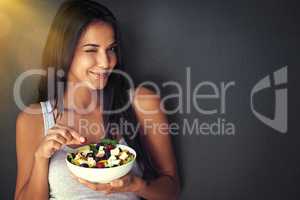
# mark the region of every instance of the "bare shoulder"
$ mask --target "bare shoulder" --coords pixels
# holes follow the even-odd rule
[[[152,90],[143,86],[140,86],[136,88],[134,94],[136,96],[141,96],[139,97],[144,96],[152,96],[159,97],[159,95],[155,93],[156,92]]]
[[[42,110],[40,104],[31,104],[18,114],[16,121],[16,133],[20,138],[24,138],[26,134],[26,138],[40,138],[41,134],[43,130],[43,119]]]
[[[160,98],[159,94],[157,94],[152,90],[142,86],[140,86],[135,89],[133,99],[133,107],[139,119],[142,121],[144,120],[146,116],[150,117],[153,113],[158,113],[156,112],[160,110],[161,103],[160,105]]]
[[[34,154],[36,150],[40,144],[44,136],[43,131],[43,116],[41,110],[41,106],[38,104],[32,104],[21,111],[18,115],[16,121],[16,146],[17,168],[17,176],[15,196],[19,196],[17,195],[20,194],[20,191],[29,179],[31,171],[33,164]]]
[[[17,119],[17,123],[23,127],[26,126],[24,127],[31,125],[38,124],[37,122],[43,121],[42,109],[41,108],[40,104],[31,104],[18,114]]]

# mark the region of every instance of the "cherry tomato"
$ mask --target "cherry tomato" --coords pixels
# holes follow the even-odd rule
[[[96,165],[97,168],[104,168],[105,166],[106,165],[102,162],[97,162]]]

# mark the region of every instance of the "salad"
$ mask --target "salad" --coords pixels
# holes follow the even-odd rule
[[[77,153],[67,153],[67,160],[73,164],[83,167],[90,168],[109,168],[118,166],[126,164],[134,159],[134,154],[130,153],[128,150],[118,147],[118,142],[115,140],[108,139],[104,139],[99,143],[95,144],[91,144],[80,147],[77,149]]]

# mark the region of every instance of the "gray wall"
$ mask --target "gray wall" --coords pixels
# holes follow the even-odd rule
[[[193,106],[190,113],[176,113],[168,116],[170,121],[179,124],[181,128],[179,134],[173,136],[174,147],[178,162],[182,185],[181,199],[225,200],[242,199],[246,200],[285,199],[300,199],[299,188],[300,162],[299,151],[300,135],[297,127],[299,98],[297,87],[299,68],[299,46],[300,42],[299,11],[296,2],[280,0],[266,1],[251,0],[239,1],[229,0],[191,1],[193,0],[177,1],[168,0],[162,1],[130,0],[124,1],[106,0],[101,2],[111,8],[121,23],[127,68],[137,83],[148,80],[161,84],[166,81],[176,81],[185,86],[186,82],[185,67],[191,67],[191,88],[204,81],[211,81],[219,86],[222,81],[227,82],[234,81],[236,85],[229,89],[226,98],[226,113],[219,113],[212,115],[201,114]],[[0,105],[1,133],[1,174],[0,199],[13,199],[16,172],[15,149],[15,118],[19,111],[14,102],[12,93],[14,81],[19,74],[29,68],[38,68],[42,50],[50,23],[61,1],[28,1],[20,6],[19,11],[13,6],[1,5],[0,9],[11,17],[10,32],[0,38],[1,62],[0,86],[2,96]],[[288,132],[284,135],[262,123],[251,113],[249,96],[252,87],[262,78],[285,65],[289,65]],[[183,135],[183,124],[185,119],[191,122],[196,118],[202,123],[214,123],[219,117],[234,124],[236,129],[234,135],[197,135],[195,130],[191,135]],[[274,90],[269,89],[258,94],[254,103],[259,111],[273,118],[274,102]],[[25,82],[23,89],[23,96],[28,104],[36,93],[36,78]],[[220,108],[220,101],[216,99],[198,101],[201,107],[207,109]],[[175,87],[161,87],[164,95],[176,92]],[[165,103],[169,109],[176,107],[177,101],[172,99]],[[212,88],[203,88],[202,93],[210,93]],[[188,100],[184,98],[183,103],[185,107]]]

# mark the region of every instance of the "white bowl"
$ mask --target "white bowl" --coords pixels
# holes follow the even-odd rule
[[[67,158],[65,159],[68,167],[71,172],[78,177],[94,183],[107,183],[119,178],[127,174],[132,168],[136,158],[136,151],[131,148],[125,145],[117,144],[117,147],[120,147],[121,149],[125,149],[127,150],[134,155],[134,159],[127,163],[119,166],[108,168],[87,168],[75,165],[68,161]]]

